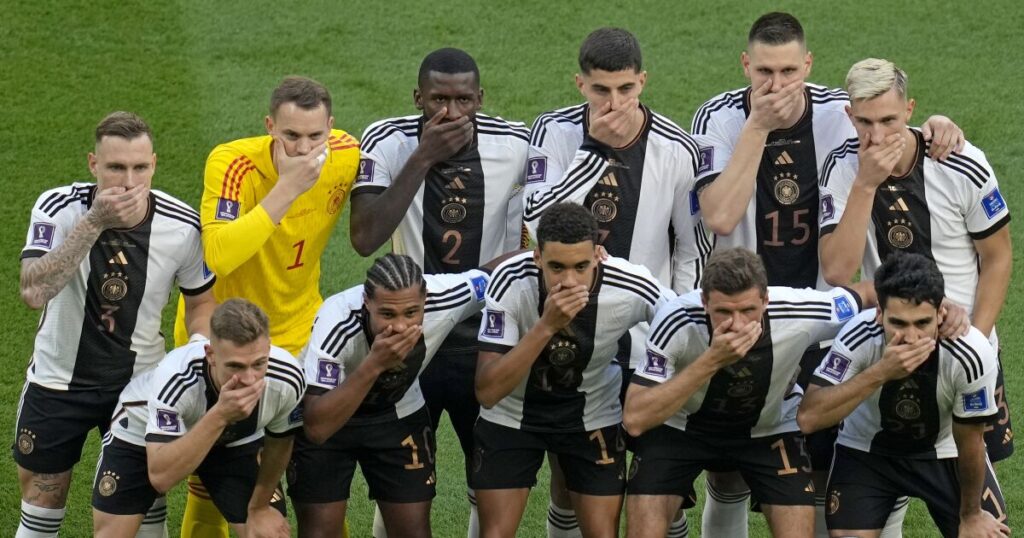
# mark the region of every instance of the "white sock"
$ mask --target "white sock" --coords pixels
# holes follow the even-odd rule
[[[375,504],[373,527],[372,533],[374,538],[387,538],[387,534],[382,515],[379,506]]]
[[[549,502],[547,525],[547,538],[582,538],[582,536],[575,513],[572,509],[565,509],[557,507],[554,503]]]
[[[826,498],[824,494],[815,493],[815,516],[814,534],[815,538],[829,538],[825,516]]]
[[[67,508],[55,509],[43,508],[32,505],[22,499],[21,506],[21,517],[19,526],[16,533],[15,538],[55,538],[60,529]]]
[[[467,533],[467,538],[479,538],[480,532],[479,517],[475,492],[472,488],[467,488],[467,496],[470,506],[470,512]]]
[[[689,538],[689,530],[685,512],[680,509],[678,513],[678,518],[673,521],[667,534],[667,538]]]
[[[747,502],[750,494],[749,490],[741,493],[731,494],[723,493],[715,490],[708,481],[706,486],[707,492],[702,519],[701,536],[707,538],[748,538],[748,511]]]
[[[158,497],[154,502],[144,517],[140,528],[136,535],[136,538],[167,538],[168,536],[166,524],[167,508],[165,497]]]
[[[892,511],[889,516],[880,536],[880,538],[902,538],[902,529],[904,520],[910,501],[909,497],[900,497],[897,500]]]

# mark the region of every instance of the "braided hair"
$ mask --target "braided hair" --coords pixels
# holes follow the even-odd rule
[[[376,259],[373,264],[367,271],[364,286],[364,292],[368,298],[373,299],[378,288],[390,291],[396,291],[413,287],[419,285],[422,293],[426,294],[426,287],[421,268],[410,256],[390,253]]]

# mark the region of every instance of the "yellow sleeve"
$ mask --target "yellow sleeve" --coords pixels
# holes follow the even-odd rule
[[[247,156],[222,145],[213,151],[207,161],[204,174],[204,190],[201,206],[202,238],[205,260],[209,268],[219,277],[227,276],[257,253],[277,228],[264,208],[255,200],[246,200],[241,194],[241,184],[251,163]]]

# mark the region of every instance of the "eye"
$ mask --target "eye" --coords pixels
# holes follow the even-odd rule
[[[294,141],[298,139],[300,137],[296,134],[292,133],[288,133],[287,135],[286,133],[286,138],[290,141]]]

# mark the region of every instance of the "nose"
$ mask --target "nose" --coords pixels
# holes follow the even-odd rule
[[[450,101],[445,105],[447,108],[447,112],[445,118],[446,120],[451,121],[457,120],[466,114],[460,109],[454,101]]]

